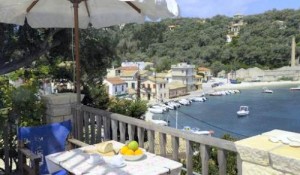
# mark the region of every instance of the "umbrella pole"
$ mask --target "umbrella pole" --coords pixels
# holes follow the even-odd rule
[[[80,66],[79,53],[80,55],[79,48],[79,27],[78,20],[79,22],[78,15],[78,0],[76,0],[73,2],[74,12],[74,27],[75,45],[75,52],[76,70],[76,86],[77,100],[77,104],[80,104],[81,102],[80,78]]]

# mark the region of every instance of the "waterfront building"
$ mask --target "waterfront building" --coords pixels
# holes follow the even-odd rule
[[[196,74],[194,78],[195,89],[197,90],[201,90],[202,88],[202,84],[203,76],[202,75],[198,75]]]
[[[120,74],[118,74],[119,77],[127,83],[129,89],[130,88],[135,90],[137,89],[138,73],[138,68],[133,66],[134,67],[121,67],[119,68],[120,72]]]
[[[103,84],[107,85],[106,86],[107,91],[110,97],[111,96],[117,96],[115,97],[126,95],[127,93],[127,83],[118,77],[112,77],[104,79]]]
[[[173,65],[171,66],[172,74],[172,81],[179,81],[183,83],[186,87],[188,91],[191,91],[195,89],[194,85],[194,81],[195,71],[194,72],[195,67],[194,65],[190,65],[186,63],[178,63],[177,65]]]
[[[166,86],[167,82],[164,79],[155,77],[156,76],[149,76],[147,80],[141,83],[141,99],[145,100],[149,100],[162,101],[169,98],[169,91],[167,87]]]
[[[172,81],[172,82],[167,84],[167,87],[169,91],[169,97],[170,99],[173,98],[181,96],[187,95],[187,88],[185,84],[184,84],[180,81]]]
[[[120,78],[127,83],[127,87],[132,89],[135,90],[137,89],[137,78],[139,70],[138,67],[134,66],[125,66],[127,67],[122,67],[107,69],[107,78],[114,77],[118,77]]]
[[[207,81],[211,79],[213,77],[211,69],[204,67],[198,67],[197,72],[198,75],[203,75],[203,81]]]
[[[156,73],[156,77],[158,78],[162,78],[163,79],[168,83],[172,82],[172,71],[167,71],[169,72],[160,73]]]

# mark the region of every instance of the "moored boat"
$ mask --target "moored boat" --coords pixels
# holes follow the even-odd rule
[[[273,90],[267,89],[269,88],[264,87],[262,93],[273,93]]]
[[[203,130],[203,131],[198,128],[192,128],[189,126],[184,126],[182,130],[185,131],[191,132],[195,134],[203,135],[207,135],[212,136],[210,135],[214,134],[214,131],[210,130],[209,131]]]
[[[293,87],[289,89],[295,91],[300,91],[300,86],[296,87]]]
[[[245,116],[249,114],[249,107],[247,106],[240,106],[240,108],[238,112],[237,110],[237,115],[240,116]]]
[[[150,107],[149,109],[148,107],[148,111],[152,113],[160,114],[164,113],[164,110],[161,108],[154,108]]]

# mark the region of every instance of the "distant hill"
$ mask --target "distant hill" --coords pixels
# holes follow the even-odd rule
[[[232,35],[232,42],[226,43],[226,34],[233,34],[229,30],[230,24],[236,22],[234,18],[223,16],[217,16],[205,19],[193,18],[167,19],[157,23],[148,23],[141,25],[133,24],[125,25],[118,33],[120,40],[117,47],[118,56],[123,60],[133,61],[138,60],[151,61],[155,63],[158,70],[159,71],[169,68],[171,64],[181,61],[186,61],[193,64],[212,67],[216,71],[221,69],[232,70],[256,66],[262,68],[275,68],[288,65],[290,61],[291,45],[291,39],[294,35],[298,46],[297,50],[298,56],[300,52],[300,10],[272,10],[259,15],[243,16],[243,22],[247,23],[240,28],[239,35],[235,36]]]

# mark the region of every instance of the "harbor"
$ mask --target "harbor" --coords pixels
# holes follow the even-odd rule
[[[243,138],[252,136],[273,129],[280,129],[295,132],[300,132],[299,127],[300,122],[297,110],[298,110],[297,103],[300,99],[300,93],[288,89],[296,86],[292,84],[277,86],[268,86],[275,92],[272,94],[261,93],[262,91],[263,83],[261,86],[244,89],[238,94],[233,94],[222,96],[207,96],[208,100],[204,103],[194,102],[187,106],[182,106],[176,110],[169,110],[168,112],[161,114],[153,114],[153,119],[167,121],[169,126],[176,128],[176,122],[178,129],[182,129],[186,126],[190,126],[192,128],[198,128],[201,130],[214,130],[214,137],[221,137],[226,133],[238,138]],[[243,117],[238,117],[236,113],[241,105],[247,105],[251,111],[250,115]],[[176,112],[177,114],[177,123],[176,120]]]

